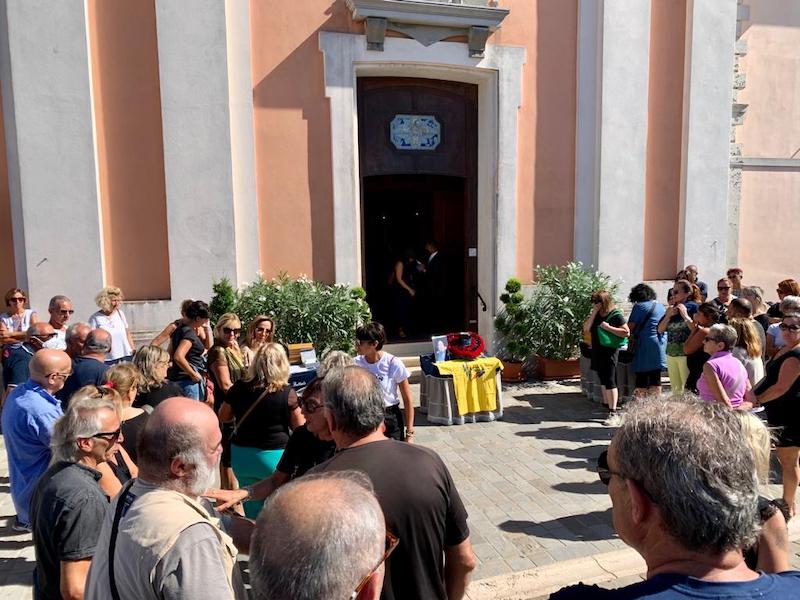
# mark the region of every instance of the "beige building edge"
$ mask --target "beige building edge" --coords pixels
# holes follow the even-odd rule
[[[128,298],[126,312],[134,330],[150,332],[174,317],[183,298],[210,298],[212,281],[226,276],[237,284],[283,272],[331,282],[365,285],[367,245],[360,146],[365,138],[385,132],[364,131],[359,122],[359,81],[377,77],[460,82],[477,89],[477,160],[474,166],[476,243],[463,251],[477,263],[474,289],[465,289],[469,302],[486,301],[487,311],[477,310],[477,330],[491,339],[499,292],[509,275],[531,282],[535,266],[578,259],[621,279],[623,291],[642,280],[652,282],[661,293],[681,265],[696,262],[710,287],[732,265],[744,268],[745,283],[761,285],[773,301],[777,281],[800,277],[796,234],[800,221],[800,4],[778,0],[466,0],[305,0],[301,2],[139,0],[127,3],[0,0],[0,288],[27,288],[33,307],[43,312],[51,294],[72,296],[81,319],[93,312],[93,295],[104,284],[120,285]]]

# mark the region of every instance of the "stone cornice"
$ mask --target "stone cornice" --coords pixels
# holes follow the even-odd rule
[[[464,35],[468,38],[469,53],[471,57],[483,57],[487,39],[509,13],[509,9],[505,9],[481,5],[448,3],[429,0],[345,0],[354,21],[365,21],[365,28],[368,50],[382,51],[386,29],[402,32],[426,46],[430,45],[448,37]]]

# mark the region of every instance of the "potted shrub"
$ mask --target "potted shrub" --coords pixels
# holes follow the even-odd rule
[[[579,376],[579,345],[582,340],[582,324],[591,312],[591,293],[603,289],[614,295],[618,286],[608,275],[587,269],[579,262],[571,262],[566,265],[537,267],[535,271],[536,283],[535,291],[525,306],[532,350],[536,357],[536,375],[542,379],[555,379],[575,377]]]
[[[499,296],[503,306],[495,321],[495,326],[503,337],[498,353],[504,364],[502,375],[503,381],[524,381],[523,365],[532,352],[532,340],[529,334],[529,327],[527,323],[528,313],[520,279],[511,277],[505,285],[505,292]]]
[[[274,317],[276,325],[275,341],[286,344],[309,342],[314,343],[317,355],[321,357],[329,350],[342,350],[351,353],[355,352],[354,339],[356,327],[371,320],[371,312],[365,300],[366,294],[362,288],[336,284],[331,285],[309,279],[304,276],[294,279],[283,273],[271,280],[258,279],[236,291],[227,280],[222,280],[214,284],[214,297],[211,302],[212,316],[215,320],[223,312],[235,312],[246,326],[257,314],[264,314]]]

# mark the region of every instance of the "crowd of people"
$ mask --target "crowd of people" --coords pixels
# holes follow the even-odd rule
[[[85,322],[72,322],[72,302],[63,294],[52,298],[47,322],[26,306],[27,295],[17,287],[6,294],[7,312],[0,316],[4,394],[1,422],[8,459],[16,531],[32,531],[36,554],[35,598],[247,598],[237,554],[250,554],[250,598],[462,598],[475,565],[466,511],[447,467],[434,451],[414,444],[414,409],[406,365],[383,348],[387,335],[381,323],[366,323],[355,330],[357,357],[336,350],[325,354],[312,381],[300,389],[293,386],[287,348],[277,341],[275,320],[260,314],[245,325],[235,313],[221,314],[211,328],[209,306],[198,299],[183,302],[180,316],[149,342],[136,348],[122,308],[122,291],[110,286],[97,294],[98,311]],[[786,523],[795,515],[795,498],[800,476],[800,424],[794,404],[800,397],[800,290],[793,280],[782,281],[780,307],[768,309],[761,288],[742,286],[742,270],[733,270],[717,284],[718,295],[708,302],[693,266],[678,274],[665,308],[648,285],[638,284],[628,296],[634,307],[627,319],[606,290],[592,294],[593,310],[584,325],[611,424],[619,427],[608,450],[598,458],[598,473],[611,492],[616,530],[648,561],[648,580],[624,594],[583,586],[563,589],[554,598],[634,598],[667,588],[676,599],[715,589],[735,597],[800,598],[800,574],[789,571]],[[619,418],[616,373],[621,351],[629,354],[638,398]],[[779,500],[758,495],[759,484],[767,479],[772,442],[782,466],[784,494]],[[668,370],[672,394],[662,396],[661,373]],[[763,406],[767,424],[757,416]]]

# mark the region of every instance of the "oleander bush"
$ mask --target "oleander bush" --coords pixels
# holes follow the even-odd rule
[[[518,280],[512,278],[500,298],[504,305],[495,322],[498,330],[504,337],[500,352],[509,360],[523,361],[532,354],[555,360],[569,360],[579,356],[579,345],[582,339],[582,324],[591,312],[591,293],[605,289],[615,297],[619,286],[607,274],[587,268],[581,262],[571,262],[562,266],[552,265],[537,267],[535,271],[535,287],[532,294],[526,298],[521,292]]]
[[[330,350],[354,351],[355,328],[371,320],[371,312],[365,300],[366,294],[362,288],[336,284],[331,285],[309,279],[304,276],[294,279],[284,273],[271,280],[258,279],[236,291],[229,281],[223,279],[214,284],[214,297],[211,303],[213,320],[225,312],[234,312],[239,316],[245,328],[255,315],[264,314],[271,316],[275,322],[275,340],[284,344],[312,342],[320,357]]]

